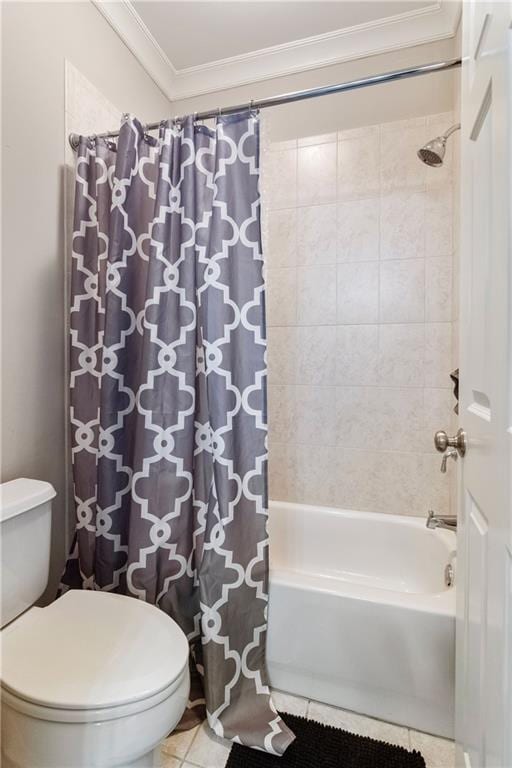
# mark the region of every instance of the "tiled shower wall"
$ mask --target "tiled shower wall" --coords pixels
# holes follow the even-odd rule
[[[453,124],[453,114],[442,114],[273,144],[263,158],[267,215],[266,237],[269,392],[269,465],[271,498],[371,511],[423,515],[429,507],[447,513],[450,503],[450,474],[440,474],[440,455],[433,450],[433,431],[453,425],[450,371],[457,365],[452,356],[453,147],[449,145],[443,169],[429,169],[415,157],[418,148]]]

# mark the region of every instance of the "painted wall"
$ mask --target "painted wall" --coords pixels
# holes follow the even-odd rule
[[[447,111],[453,108],[455,89],[458,81],[456,71],[433,74],[364,89],[268,109],[263,112],[267,132],[272,141],[281,141],[299,136],[318,135],[334,131]],[[235,104],[247,103],[251,100],[293,91],[357,79],[374,74],[457,57],[460,51],[460,39],[454,38],[287,76],[276,78],[173,103],[172,114],[183,114]]]
[[[2,314],[3,328],[2,371],[2,482],[20,476],[50,480],[58,492],[53,519],[51,575],[47,595],[53,595],[65,554],[65,435],[67,415],[65,411],[65,219],[64,215],[65,161],[67,146],[65,119],[65,59],[69,60],[119,109],[136,113],[142,120],[155,120],[170,112],[167,100],[91,2],[22,3],[2,3],[2,71],[3,211]],[[97,124],[98,131],[111,127]]]

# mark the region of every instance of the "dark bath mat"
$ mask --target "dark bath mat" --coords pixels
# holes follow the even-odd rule
[[[425,768],[425,763],[421,754],[416,751],[410,752],[404,748],[369,738],[360,736],[298,716],[280,713],[285,722],[295,734],[296,738],[281,758],[236,744],[232,748],[225,768]]]

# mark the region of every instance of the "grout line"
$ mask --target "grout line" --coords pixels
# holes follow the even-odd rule
[[[300,323],[296,325],[276,324],[268,323],[267,328],[275,328],[294,329],[306,327],[317,328],[322,327],[326,327],[380,326],[395,326],[399,327],[416,326],[430,326],[435,325],[440,326],[452,325],[452,321],[430,321],[426,322],[422,321],[390,321],[380,322],[376,321],[364,322],[344,322]],[[371,263],[378,263],[376,262],[368,262]]]
[[[198,736],[199,732],[202,727],[202,723],[201,725],[200,723],[193,738],[187,748],[185,752],[185,754],[182,761],[186,761],[186,758],[190,751]]]
[[[340,270],[339,265],[339,246],[338,242],[339,222],[339,184],[340,166],[342,158],[341,150],[341,146],[338,141],[336,144],[335,177],[336,203],[335,218],[335,247],[336,259],[335,282],[335,316],[337,322],[339,315],[338,278]],[[336,359],[336,343],[335,343],[334,354]],[[335,371],[335,379],[336,377],[336,369]],[[336,365],[336,360],[335,358],[335,367]]]

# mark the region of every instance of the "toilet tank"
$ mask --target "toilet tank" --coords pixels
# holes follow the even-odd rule
[[[0,626],[4,626],[34,604],[43,593],[47,585],[50,559],[51,501],[56,495],[52,486],[47,482],[22,478],[0,484],[1,593]]]

